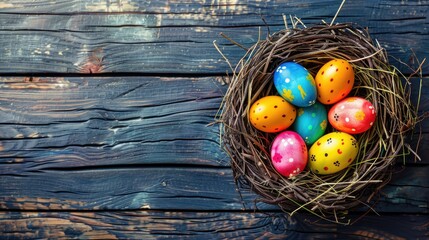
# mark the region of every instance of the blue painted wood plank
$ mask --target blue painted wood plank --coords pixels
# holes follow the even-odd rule
[[[230,69],[213,45],[214,39],[232,64],[236,64],[245,52],[218,35],[222,32],[245,46],[250,46],[258,40],[259,28],[262,28],[262,35],[264,39],[269,28],[271,33],[284,29],[283,15],[297,15],[308,26],[319,23],[323,20],[330,21],[336,10],[339,1],[274,1],[268,4],[256,0],[239,3],[208,2],[195,0],[188,3],[173,2],[161,3],[149,3],[145,1],[127,1],[122,7],[113,1],[81,1],[59,2],[47,6],[42,5],[45,1],[27,3],[11,1],[0,8],[0,44],[0,73],[119,73],[151,73],[214,74],[223,75]],[[396,58],[408,63],[414,51],[419,59],[427,58],[428,46],[425,42],[429,33],[428,29],[429,21],[427,17],[429,6],[428,2],[362,1],[351,1],[346,3],[337,19],[338,22],[354,22],[369,28],[371,34],[391,55],[393,64],[402,70],[408,71],[403,65],[393,61]],[[425,74],[429,70],[426,63]]]
[[[162,210],[171,209],[210,211],[219,210],[227,211],[249,209],[278,210],[277,206],[260,203],[254,204],[258,196],[248,190],[242,189],[242,199],[236,189],[231,168],[195,167],[159,165],[153,166],[148,166],[128,166],[109,168],[47,168],[38,170],[24,169],[20,172],[7,173],[3,172],[0,176],[0,209],[11,210],[89,210],[124,210],[143,209]],[[381,212],[395,212],[399,211],[405,213],[428,213],[429,183],[426,178],[429,165],[414,167],[408,167],[396,174],[390,184],[382,190],[382,195],[374,209]]]
[[[105,239],[180,238],[203,239],[234,239],[238,238],[253,239],[290,239],[381,239],[424,239],[427,234],[427,215],[389,215],[384,215],[381,222],[379,216],[369,215],[351,226],[343,226],[330,223],[319,223],[313,216],[303,215],[290,217],[280,213],[218,212],[131,211],[115,212],[63,212],[0,212],[0,231],[4,238],[41,238],[68,239],[73,238],[84,239],[88,238]]]
[[[196,0],[185,1],[101,0],[36,0],[32,1],[10,0],[0,4],[0,75],[39,76],[35,77],[0,77],[0,211],[0,233],[7,238],[126,238],[180,236],[203,238],[223,237],[280,238],[346,238],[350,239],[373,238],[423,238],[427,236],[428,182],[429,121],[422,122],[423,135],[419,151],[422,161],[416,164],[411,157],[406,158],[404,170],[399,159],[392,181],[384,188],[375,209],[382,217],[371,214],[355,225],[347,227],[324,223],[304,214],[286,217],[276,207],[260,203],[254,206],[255,194],[244,191],[242,200],[236,190],[228,157],[220,148],[219,125],[208,125],[214,120],[227,87],[220,78],[203,76],[225,76],[229,68],[212,44],[214,39],[234,65],[245,52],[218,35],[222,32],[247,47],[257,42],[260,28],[262,37],[284,28],[283,15],[296,15],[308,26],[332,19],[340,1],[328,0],[283,1],[279,0],[218,1]],[[390,54],[392,63],[407,74],[412,71],[394,59],[416,66],[413,50],[421,61],[428,53],[429,1],[347,1],[336,22],[354,22],[368,27],[370,32]],[[419,111],[423,113],[429,110],[428,63],[423,68],[424,77]],[[45,75],[65,76],[77,73],[103,73],[113,77],[45,77]],[[416,89],[418,85],[414,80],[412,101],[417,102]],[[356,218],[365,209],[359,208],[350,214]]]

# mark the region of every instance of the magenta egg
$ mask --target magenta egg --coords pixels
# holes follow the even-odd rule
[[[306,144],[302,138],[299,134],[293,131],[284,131],[277,135],[272,144],[271,149],[271,157],[272,163],[275,169],[283,176],[288,178],[292,178],[299,174],[306,167],[308,158],[308,153]]]

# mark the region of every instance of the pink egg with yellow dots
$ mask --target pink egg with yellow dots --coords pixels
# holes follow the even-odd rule
[[[328,114],[328,119],[330,124],[337,130],[351,134],[357,134],[362,133],[366,131],[371,128],[374,124],[376,119],[376,112],[375,108],[372,103],[367,100],[360,97],[351,97],[344,99],[334,105],[330,110]]]
[[[272,144],[271,149],[271,157],[272,163],[277,172],[284,176],[288,178],[292,178],[299,174],[306,167],[308,159],[308,153],[306,144],[302,138],[299,134],[293,131],[284,131],[277,135]]]

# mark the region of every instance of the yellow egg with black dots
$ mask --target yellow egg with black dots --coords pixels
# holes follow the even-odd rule
[[[348,167],[355,159],[358,154],[358,144],[356,139],[352,135],[342,132],[332,132],[323,136],[316,141],[311,147],[309,151],[309,167],[312,172],[323,175],[336,173]]]

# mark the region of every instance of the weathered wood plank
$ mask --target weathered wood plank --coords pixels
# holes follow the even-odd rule
[[[50,168],[94,167],[119,166],[135,164],[141,165],[160,164],[177,164],[215,166],[229,166],[229,158],[220,146],[219,125],[208,125],[214,121],[227,86],[222,84],[221,79],[212,77],[200,78],[127,77],[103,78],[18,78],[0,78],[0,155],[1,173],[12,173],[30,169],[34,171]],[[429,154],[429,126],[425,123],[418,153],[421,157]],[[429,81],[424,81],[423,96],[429,96],[428,88]],[[429,109],[429,104],[421,102],[421,109]],[[429,159],[423,157],[420,164],[429,164]],[[414,160],[411,155],[406,162],[410,165]],[[411,146],[417,145],[415,140]]]
[[[0,189],[1,209],[51,210],[66,209],[88,210],[99,209],[176,209],[199,210],[238,209],[242,208],[238,194],[235,190],[231,169],[196,168],[172,167],[153,167],[147,166],[140,168],[122,168],[91,170],[75,170],[59,169],[0,175]]]
[[[206,126],[214,120],[227,87],[219,78],[175,78],[153,77],[82,78],[2,78],[0,86],[0,122],[1,166],[0,171],[2,198],[7,209],[113,209],[149,207],[159,209],[169,208],[202,209],[241,209],[241,204],[234,186],[227,156],[220,148],[218,126]],[[401,177],[386,188],[386,197],[382,199],[381,211],[396,211],[397,207],[409,212],[421,212],[427,204],[427,178],[425,174],[428,158],[423,158],[423,164],[408,168]],[[422,141],[421,155],[426,156],[429,136],[426,132]],[[253,208],[254,195],[250,194],[244,196],[246,208]],[[165,180],[170,178],[175,185],[171,190]],[[194,183],[205,183],[210,185],[209,189],[204,185],[199,188]],[[151,189],[160,187],[161,193]],[[265,209],[273,209],[269,206],[260,205]],[[193,165],[198,168],[184,167]],[[58,179],[54,183],[49,179]]]
[[[110,146],[106,145],[88,144],[84,143],[84,139],[75,145],[66,142],[60,144],[61,138],[54,137],[44,142],[45,139],[37,139],[24,140],[20,139],[12,140],[0,140],[3,149],[0,153],[0,174],[12,174],[19,173],[25,170],[32,171],[40,171],[47,169],[88,168],[119,167],[135,165],[141,166],[162,165],[212,166],[221,167],[226,167],[230,166],[230,160],[224,151],[221,148],[217,140],[206,140],[198,138],[178,139],[180,137],[168,139],[166,135],[161,138],[154,141],[137,140],[134,142],[120,143]],[[417,161],[413,155],[409,154],[404,160],[401,156],[397,160],[398,164],[405,164],[405,166],[424,165],[428,165],[429,161],[427,157],[428,151],[429,134],[424,134],[417,152],[422,160]],[[45,144],[45,147],[36,147],[40,144]]]
[[[260,1],[250,1],[243,3],[199,0],[184,3],[171,1],[167,3],[155,3],[144,1],[69,1],[62,1],[46,5],[46,0],[26,3],[12,1],[0,7],[0,36],[0,57],[0,73],[41,73],[45,72],[66,73],[109,73],[113,72],[223,74],[230,68],[213,46],[213,40],[216,40],[230,61],[235,65],[244,53],[241,49],[220,37],[218,33],[223,32],[245,46],[249,46],[257,42],[260,26],[263,30],[262,36],[266,36],[267,28],[272,32],[284,29],[283,14],[297,15],[308,25],[319,23],[323,19],[329,21],[336,11],[336,7],[328,8],[322,6],[337,6],[337,1],[274,1],[268,5]],[[425,1],[399,3],[395,1],[353,1],[346,4],[337,20],[343,22],[356,22],[363,26],[368,26],[373,34],[394,58],[409,62],[412,48],[419,58],[425,58],[429,50],[425,40],[429,34],[428,30],[429,20],[426,16],[429,8],[429,4]],[[394,64],[405,70],[401,63]],[[88,14],[97,12],[105,14]],[[425,71],[429,70],[426,64]]]
[[[242,212],[243,205],[234,185],[228,157],[219,147],[219,126],[206,126],[214,119],[226,88],[215,78],[118,77],[114,78],[0,78],[0,210],[0,238],[161,238],[181,236],[191,238],[271,238],[275,239],[342,238],[353,239],[372,238],[403,239],[428,237],[428,187],[429,121],[422,122],[423,138],[419,152],[424,160],[419,164],[411,164],[409,158],[405,169],[394,174],[394,179],[385,188],[376,208],[382,217],[370,215],[350,228],[318,222],[310,216],[300,215],[286,218],[272,206],[258,203],[257,208],[274,213],[268,218],[260,212],[253,213],[255,194],[244,192],[244,206],[249,212]],[[147,75],[224,75],[229,68],[211,44],[215,39],[233,64],[245,53],[218,35],[221,31],[247,47],[257,41],[260,26],[264,37],[268,27],[271,32],[284,28],[282,14],[296,14],[308,25],[332,18],[340,1],[276,1],[223,1],[191,0],[187,1],[99,0],[36,0],[32,1],[10,0],[0,4],[0,75],[43,75],[47,72],[65,75],[72,73],[141,73]],[[428,1],[359,1],[347,2],[337,20],[341,22],[350,21],[369,27],[371,32],[394,58],[410,63],[411,47],[419,58],[428,57]],[[423,113],[429,109],[429,87],[424,85],[420,109]],[[362,214],[362,208],[351,214]],[[427,64],[423,74],[429,74]],[[403,70],[403,65],[393,62]]]
[[[204,168],[172,166],[146,166],[139,168],[135,166],[126,168],[70,169],[65,168],[37,170],[26,169],[19,172],[7,173],[3,172],[0,176],[0,209],[17,210],[117,210],[132,209],[154,209],[158,210],[167,209],[205,210],[241,210],[243,206],[247,209],[255,209],[254,201],[257,196],[250,192],[243,190],[243,203],[241,200],[233,180],[231,168]],[[383,193],[375,210],[382,212],[397,212],[399,208],[401,212],[428,213],[429,185],[427,178],[428,165],[414,167],[408,167],[396,174],[390,184],[383,189]],[[260,203],[257,207],[265,210],[276,209],[276,207]]]
[[[406,215],[402,214],[377,216],[368,215],[364,219],[350,226],[344,226],[327,223],[318,223],[314,217],[306,215],[298,215],[290,217],[280,213],[213,212],[187,212],[129,211],[122,212],[0,212],[0,230],[3,239],[16,238],[43,238],[68,239],[72,238],[83,239],[143,239],[176,238],[209,239],[282,239],[288,238],[293,239],[333,239],[425,239],[428,234],[428,215]]]
[[[216,78],[183,78],[137,77],[119,78],[62,78],[45,79],[3,78],[0,85],[0,149],[1,163],[21,163],[4,166],[1,171],[7,171],[21,164],[29,169],[43,167],[62,167],[97,166],[140,164],[189,164],[223,166],[230,165],[227,155],[221,151],[219,141],[219,125],[208,125],[214,122],[226,87]]]

